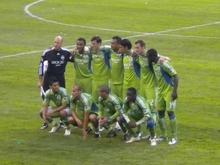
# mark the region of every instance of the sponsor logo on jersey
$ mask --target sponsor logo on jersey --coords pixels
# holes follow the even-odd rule
[[[65,58],[65,56],[63,54],[61,57],[62,62]]]

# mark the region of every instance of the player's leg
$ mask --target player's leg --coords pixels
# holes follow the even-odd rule
[[[117,120],[115,119],[116,120],[112,120],[103,125],[103,126],[107,131],[108,129],[108,133],[107,138],[112,138],[117,136],[115,129],[114,129],[110,126],[115,123],[116,123]]]
[[[48,124],[45,120],[43,124],[40,128],[40,130],[44,130],[48,128]],[[39,112],[40,117],[43,119],[43,110],[42,108]],[[48,108],[49,108],[49,107],[48,106]],[[51,108],[51,107],[50,106],[50,108]]]
[[[165,98],[166,102],[166,108],[170,121],[169,119],[171,128],[172,135],[171,142],[170,140],[169,145],[171,145],[176,144],[177,140],[177,120],[174,112],[175,110],[176,104],[176,100],[173,101],[171,95],[172,97],[172,91],[170,91]]]
[[[94,128],[95,132],[95,138],[100,138],[101,136],[100,132],[99,131],[99,126],[98,122],[99,118],[97,114],[92,114],[89,116],[89,120],[92,124]]]
[[[125,119],[124,118],[120,116],[121,117],[117,117],[117,121],[119,124],[124,134],[123,135],[123,139],[121,140],[125,141],[128,141],[130,139],[129,132],[125,126],[124,127],[124,123],[126,123]]]
[[[90,94],[92,94],[92,86],[91,81],[92,83],[92,78],[91,77],[89,78],[82,79],[82,83],[81,83],[83,88],[83,92]]]
[[[67,108],[65,109],[61,111],[60,110],[60,115],[64,124],[65,124],[65,133],[64,134],[65,136],[69,136],[71,134],[71,130],[69,125],[68,118],[71,114],[70,109],[71,108]]]
[[[146,90],[144,85],[141,81],[140,83],[140,90],[139,95],[145,98],[146,99],[147,99],[146,96]]]
[[[98,102],[98,96],[99,98],[98,94],[99,82],[100,81],[93,80],[92,83],[92,95],[95,101]]]
[[[156,132],[155,127],[155,125],[153,117],[147,121],[147,129],[149,130],[150,134],[151,147],[152,146],[156,146],[156,144],[157,146],[156,139],[155,135],[156,136],[155,130]]]

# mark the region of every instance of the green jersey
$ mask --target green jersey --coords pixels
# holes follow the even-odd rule
[[[116,119],[118,117],[121,110],[121,105],[122,101],[115,95],[113,94],[109,94],[109,97],[106,99],[102,99],[104,98],[99,97],[99,117],[104,117],[102,116],[108,117],[108,121],[109,119],[110,121]]]
[[[167,93],[171,90],[173,90],[173,82],[172,77],[177,74],[177,73],[174,69],[170,62],[166,61],[164,61],[163,65],[162,65],[157,62],[157,63],[153,65],[154,71],[158,86],[158,92],[159,94],[164,93],[162,94]]]
[[[139,89],[140,84],[138,76],[136,74],[134,64],[134,60],[135,60],[132,56],[132,54],[126,55],[128,54],[124,54],[123,65],[124,63],[124,86],[126,86],[128,88],[133,87],[137,89]]]
[[[98,107],[97,107],[95,102],[91,95],[86,93],[81,93],[81,95],[80,99],[73,98],[71,95],[70,100],[70,106],[71,110],[74,109],[76,113],[78,118],[82,120],[84,119],[84,113],[86,112],[90,112],[88,113],[94,112],[98,110]]]
[[[50,101],[53,101],[56,106],[59,107],[63,105],[61,104],[65,104],[69,105],[69,98],[67,94],[67,92],[65,88],[59,87],[59,89],[57,93],[55,93],[51,90],[53,89],[48,89],[45,94],[45,98],[43,102],[43,105],[50,105]]]
[[[76,78],[79,79],[87,78],[91,77],[91,56],[89,52],[85,52],[82,54],[76,53],[76,54],[73,59],[74,63],[74,65],[76,72],[75,71],[76,75]]]
[[[138,59],[137,60],[141,67],[141,74],[140,78],[143,85],[144,83],[145,87],[146,88],[154,88],[156,85],[155,76],[153,72],[153,66],[152,68],[151,64],[149,64],[146,54],[144,55],[139,55]]]
[[[128,116],[129,119],[134,120],[135,120],[137,125],[139,125],[145,122],[150,118],[152,118],[151,110],[152,111],[153,111],[151,107],[149,105],[147,101],[147,100],[142,97],[137,95],[136,100],[133,102],[129,102],[126,97],[124,102],[124,106],[122,110],[122,114],[124,114],[123,117],[124,115]]]
[[[111,75],[110,68],[110,64],[109,60],[110,58],[109,51],[110,53],[109,49],[101,48],[101,50],[97,52],[98,51],[91,51],[92,57],[93,76],[93,79],[99,81],[108,80],[106,81],[110,80]]]
[[[111,63],[111,83],[114,84],[123,84],[124,76],[124,70],[123,59],[123,55],[115,52],[112,49],[111,52],[111,61],[110,59]]]

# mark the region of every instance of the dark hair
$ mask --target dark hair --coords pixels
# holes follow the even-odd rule
[[[123,45],[121,46],[126,47],[130,50],[132,46],[131,42],[127,39],[124,39],[120,41],[120,45]]]
[[[86,40],[84,38],[80,38],[76,41],[83,41],[86,46]]]
[[[48,82],[51,87],[53,83],[58,82],[57,78],[55,77],[51,77],[49,81]]]
[[[76,88],[80,91],[82,91],[82,87],[79,85],[73,85],[73,87],[71,88],[78,87]]]
[[[157,51],[154,49],[149,49],[146,54],[147,54],[148,57],[157,57]]]
[[[96,36],[92,37],[91,41],[96,41],[98,43],[102,43],[102,40],[100,36]]]
[[[141,47],[146,47],[146,45],[144,41],[142,40],[138,40],[134,43],[136,44],[140,44]]]
[[[120,44],[121,39],[122,41],[121,37],[117,36],[114,36],[112,39],[117,41],[117,44]]]
[[[136,95],[137,93],[135,88],[129,88],[128,87],[127,92],[131,92],[132,95]]]
[[[110,89],[108,85],[102,85],[98,87],[100,88],[98,89],[100,89],[107,93],[108,95],[110,93]]]

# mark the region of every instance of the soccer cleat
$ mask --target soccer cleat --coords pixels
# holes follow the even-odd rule
[[[92,128],[90,127],[86,130],[87,134],[89,134],[92,130]]]
[[[112,138],[117,136],[118,135],[114,132],[112,133],[108,133],[107,138]]]
[[[122,141],[129,141],[130,139],[129,133],[128,135],[127,133],[123,135],[123,137]]]
[[[147,135],[143,137],[141,138],[145,140],[150,140],[150,134]]]
[[[66,127],[63,122],[60,121],[60,129],[66,129]]]
[[[119,124],[116,124],[115,129],[115,131],[121,131],[121,128]]]
[[[136,132],[137,136],[141,137],[143,134],[143,132]]]
[[[168,140],[168,137],[159,136],[159,137],[155,139],[158,141]]]
[[[52,127],[51,131],[48,133],[54,133],[58,130],[60,129],[60,125],[58,126],[56,126]]]
[[[95,133],[95,138],[100,138],[101,136],[102,135],[98,132],[99,133]]]
[[[101,132],[105,130],[105,128],[103,127],[99,127],[99,132]]]
[[[48,124],[46,123],[44,123],[40,128],[40,130],[44,130],[48,128]]]
[[[150,140],[151,142],[151,146],[156,146],[157,144],[155,137],[154,139]]]
[[[177,139],[172,138],[170,142],[167,144],[172,145],[173,145],[177,143]]]
[[[128,141],[125,142],[127,143],[131,143],[140,141],[140,137],[138,135],[137,137],[133,137]]]
[[[69,128],[70,129],[66,129],[64,135],[65,136],[69,136],[71,133],[71,129]]]

